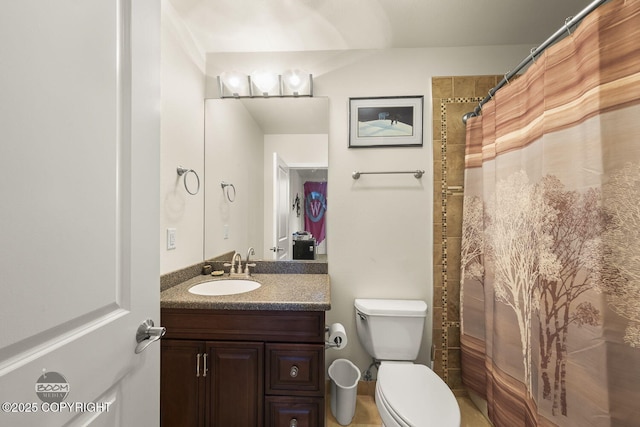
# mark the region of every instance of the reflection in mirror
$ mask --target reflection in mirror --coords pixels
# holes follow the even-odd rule
[[[326,262],[327,248],[326,226],[328,153],[328,99],[315,97],[303,98],[209,99],[205,101],[205,184],[204,259],[210,259],[237,250],[245,258],[248,247],[254,247],[256,255],[251,259],[278,260],[317,260]]]

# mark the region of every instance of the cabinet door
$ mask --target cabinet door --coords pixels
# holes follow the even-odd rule
[[[161,340],[161,423],[162,427],[203,427],[205,423],[204,413],[205,403],[204,358],[205,344],[199,341]]]
[[[208,380],[209,393],[208,426],[241,427],[254,426],[259,427],[263,426],[264,398],[264,347],[263,343],[247,342],[208,342],[209,365]]]

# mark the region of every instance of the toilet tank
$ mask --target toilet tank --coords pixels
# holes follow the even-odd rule
[[[385,360],[412,361],[416,359],[420,348],[427,309],[426,302],[418,300],[367,299],[356,299],[354,303],[357,334],[361,343],[370,355],[377,360]]]

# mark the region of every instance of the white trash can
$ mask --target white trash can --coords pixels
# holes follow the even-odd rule
[[[357,393],[357,386],[361,375],[359,369],[350,361],[346,359],[337,359],[329,366],[328,373],[331,380],[331,410],[338,423],[345,426],[350,424],[355,413]]]

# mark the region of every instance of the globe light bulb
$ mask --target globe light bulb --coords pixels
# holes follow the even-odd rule
[[[235,71],[229,72],[224,72],[220,75],[223,84],[232,92],[234,96],[246,95],[247,90],[248,86],[248,80],[246,75],[242,73]]]
[[[296,96],[307,83],[309,74],[301,70],[287,70],[283,75],[284,81],[286,85]]]
[[[263,71],[256,71],[251,75],[251,79],[253,83],[259,90],[264,96],[268,96],[277,84],[279,80],[277,74],[271,72]]]

